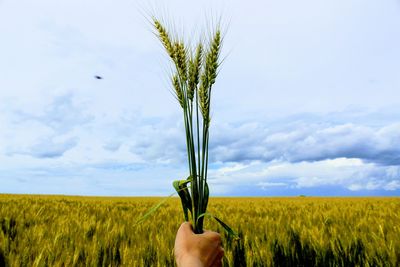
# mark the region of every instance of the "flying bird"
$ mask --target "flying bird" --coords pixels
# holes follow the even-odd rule
[[[96,75],[94,76],[95,78],[101,80],[99,79],[103,79],[103,77]]]

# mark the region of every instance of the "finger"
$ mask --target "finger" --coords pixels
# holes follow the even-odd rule
[[[221,267],[222,265],[222,257],[217,257],[211,265],[211,267]]]
[[[224,255],[224,248],[220,247],[219,248],[218,255],[220,255],[221,259]]]
[[[204,236],[206,237],[206,238],[212,242],[215,246],[215,248],[220,247],[222,243],[222,239],[220,234],[213,232],[211,232]]]
[[[207,238],[211,240],[221,242],[222,238],[221,240],[221,235],[219,233],[211,231],[207,231],[202,234],[200,234]]]
[[[180,232],[186,235],[189,234],[193,234],[193,230],[192,225],[188,222],[184,222],[184,224],[183,222],[179,228],[178,232]]]
[[[211,260],[212,263],[214,263],[220,261],[222,262],[222,259],[224,255],[224,250],[220,245],[219,247],[215,249],[215,251],[214,255]],[[213,266],[215,265],[211,264],[211,266]]]
[[[217,261],[215,262],[210,266],[213,267],[221,267],[222,265],[222,261],[218,262]]]
[[[206,236],[211,233],[216,233],[214,231],[208,230],[203,230],[203,233],[199,234],[196,235],[204,236],[205,235]]]

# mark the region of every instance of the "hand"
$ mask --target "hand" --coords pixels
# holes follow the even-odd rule
[[[195,234],[190,223],[185,221],[180,227],[176,235],[174,252],[176,261],[178,267],[218,267],[222,266],[222,258],[224,254],[224,250],[221,246],[221,239],[220,234],[210,231],[206,231],[202,234]]]

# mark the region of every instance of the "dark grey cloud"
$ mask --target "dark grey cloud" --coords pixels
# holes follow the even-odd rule
[[[216,123],[211,127],[210,148],[210,162],[240,162],[261,161],[265,162],[278,161],[295,163],[300,162],[311,162],[339,158],[355,158],[381,165],[400,165],[400,122],[392,121],[385,125],[371,125],[357,124],[355,118],[350,124],[343,118],[330,123],[329,115],[322,121],[320,117],[304,115],[304,120],[300,115],[295,117],[282,119],[282,123],[256,120],[258,122],[236,123]],[[160,121],[156,121],[151,126],[141,127],[136,134],[137,138],[131,150],[146,160],[173,161],[186,161],[186,149],[182,125],[173,125]]]
[[[64,153],[69,150],[75,147],[78,143],[78,139],[76,138],[71,138],[67,140],[62,142],[55,142],[51,140],[43,140],[36,144],[31,147],[28,151],[20,153],[23,154],[27,154],[37,158],[57,158],[63,156]]]
[[[86,168],[90,168],[103,170],[114,171],[136,171],[143,170],[146,166],[145,164],[135,163],[127,163],[111,161],[106,161],[108,162],[102,162],[94,164],[90,164],[86,165]]]
[[[103,146],[104,149],[110,151],[110,152],[114,152],[118,150],[121,146],[121,142],[117,141],[112,141],[105,143]]]
[[[182,124],[175,124],[173,128],[164,121],[159,123],[141,126],[136,129],[132,146],[131,147],[131,152],[139,156],[147,161],[153,161],[169,163],[174,162],[183,162],[186,158],[186,146],[183,128]]]
[[[257,160],[268,162],[274,160],[287,161],[289,162],[316,161],[339,158],[358,158],[366,161],[384,165],[400,165],[400,123],[376,128],[351,124],[326,125],[315,123],[297,123],[290,124],[270,130],[267,125],[258,124],[260,125],[250,127],[246,130],[230,125],[226,125],[220,128],[216,126],[217,143],[211,142],[210,155],[213,155],[211,160],[225,162],[229,161],[238,162]],[[234,142],[228,137],[224,143],[223,135],[232,135],[236,137]]]
[[[51,102],[44,106],[43,110],[37,114],[30,113],[24,110],[17,110],[13,112],[13,122],[17,124],[24,123],[28,121],[34,121],[51,128],[54,131],[58,133],[65,133],[90,122],[94,120],[94,117],[87,114],[85,114],[82,104],[75,103],[75,97],[73,93],[70,92],[53,98]]]
[[[47,125],[49,125],[54,129],[64,132],[70,130],[75,127],[85,124],[93,120],[93,117],[83,113],[85,111],[80,106],[79,108],[75,102],[74,104],[74,95],[71,93],[69,93],[55,98],[51,104],[46,108],[44,114],[38,117],[38,120],[41,121]]]
[[[4,154],[9,155],[17,154],[29,155],[36,158],[58,158],[63,156],[65,152],[77,146],[79,138],[79,131],[84,126],[92,122],[94,118],[86,113],[82,103],[79,103],[73,93],[66,93],[55,97],[43,105],[40,110],[33,110],[23,107],[4,112],[6,120],[5,136],[9,136],[5,147]]]

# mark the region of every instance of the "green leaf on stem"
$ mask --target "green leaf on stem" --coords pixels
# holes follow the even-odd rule
[[[184,213],[185,219],[185,221],[189,221],[188,211],[192,212],[192,203],[189,191],[187,185],[189,183],[192,181],[190,176],[185,180],[177,180],[173,182],[173,186],[177,192],[181,200],[182,208]]]
[[[209,188],[207,182],[205,182],[204,191],[203,204],[202,211],[206,212],[207,206],[208,206],[209,194]]]
[[[138,219],[134,225],[135,226],[141,223],[145,220],[161,207],[166,201],[174,195],[177,193],[174,193],[166,197],[159,202],[157,203],[148,210],[143,216]]]
[[[198,219],[202,217],[209,216],[213,218],[224,228],[228,235],[234,239],[234,240],[238,240],[240,239],[238,234],[229,226],[220,219],[212,214],[210,213],[202,213],[198,218]]]

